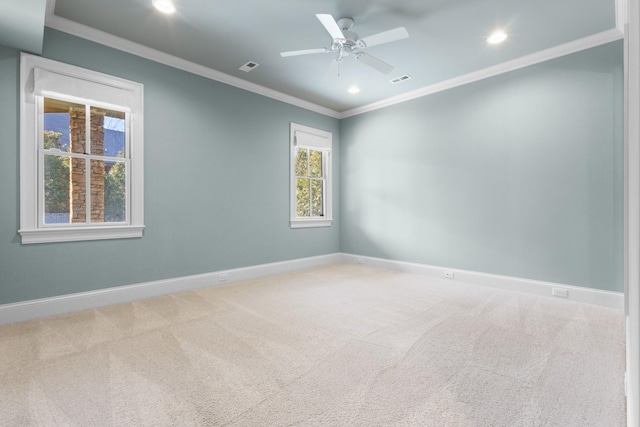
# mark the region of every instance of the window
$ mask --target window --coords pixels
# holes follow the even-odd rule
[[[143,151],[142,102],[143,88],[140,84],[27,54],[21,54],[21,91],[20,232],[23,244],[35,243],[141,237],[143,229]]]
[[[330,226],[332,222],[331,171],[332,134],[324,131],[297,124],[291,123],[290,139],[291,147],[291,215],[290,224],[292,228],[311,227],[321,227]]]

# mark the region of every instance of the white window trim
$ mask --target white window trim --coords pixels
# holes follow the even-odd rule
[[[297,228],[324,227],[330,227],[333,221],[332,214],[332,133],[291,122],[290,127],[290,228]],[[306,148],[316,149],[327,152],[327,157],[325,165],[325,171],[326,175],[325,180],[324,208],[325,216],[321,218],[303,218],[297,217],[296,202],[296,189],[295,160],[296,134],[297,132],[308,135],[309,139],[307,143],[300,145]]]
[[[23,244],[109,239],[134,238],[141,237],[144,229],[144,209],[143,130],[143,85],[119,78],[40,57],[21,53],[20,82],[20,227],[19,231]],[[132,142],[129,147],[130,160],[128,191],[128,223],[84,224],[74,224],[52,227],[43,227],[39,225],[38,204],[39,190],[38,172],[39,162],[38,107],[34,84],[34,74],[36,69],[43,70],[96,87],[102,87],[108,93],[110,87],[122,94],[128,95],[127,100],[130,120],[129,127]],[[110,99],[102,100],[98,99],[89,101],[108,106]]]

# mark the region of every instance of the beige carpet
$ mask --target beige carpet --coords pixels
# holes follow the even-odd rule
[[[0,327],[0,426],[10,426],[456,426],[625,426],[625,403],[623,394],[624,350],[623,314],[615,310],[459,284],[448,281],[348,265],[338,265],[40,320]]]

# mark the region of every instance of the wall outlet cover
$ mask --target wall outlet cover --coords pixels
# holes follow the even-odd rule
[[[559,288],[552,288],[552,295],[558,297],[567,298],[568,296],[568,291],[567,289]]]

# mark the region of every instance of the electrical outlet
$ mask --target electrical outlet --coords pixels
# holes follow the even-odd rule
[[[220,273],[219,276],[219,282],[226,282],[228,279],[228,273]]]
[[[557,297],[566,298],[568,297],[568,291],[567,289],[559,288],[552,288],[552,295]]]
[[[444,271],[443,274],[444,277],[449,279],[453,279],[454,277],[454,272],[450,271]]]

